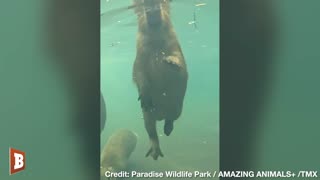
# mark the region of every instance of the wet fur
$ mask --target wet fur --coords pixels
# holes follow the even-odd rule
[[[143,0],[136,0],[135,3],[138,4],[135,10],[138,17],[137,52],[133,70],[133,79],[138,88],[139,98],[144,116],[145,126],[151,141],[151,147],[147,155],[151,155],[155,160],[159,156],[163,156],[160,147],[156,129],[156,120],[165,120],[164,134],[169,135],[173,129],[173,121],[177,120],[181,114],[183,106],[183,102],[187,86],[188,74],[183,54],[170,19],[169,2],[162,0],[149,0],[148,5],[143,4]],[[147,13],[146,9],[154,9]]]
[[[131,154],[134,150],[136,146],[137,141],[137,137],[136,134],[129,130],[123,129],[121,129],[117,131],[110,137],[101,154],[101,170],[100,175],[103,179],[105,177],[104,173],[108,170],[114,172],[119,172],[126,169],[127,163],[129,158]]]

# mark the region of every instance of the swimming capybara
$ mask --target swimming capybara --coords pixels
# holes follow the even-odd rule
[[[136,146],[137,140],[137,135],[131,131],[126,129],[121,129],[114,132],[110,138],[109,138],[107,143],[104,147],[101,154],[101,164],[100,175],[101,177],[105,177],[105,175],[106,171],[115,172],[119,172],[126,169],[127,164],[128,160],[131,154],[134,150]]]
[[[100,99],[100,110],[101,108],[100,113],[100,132],[102,132],[104,128],[106,122],[107,114],[106,109],[106,105],[105,100],[101,92]]]
[[[160,147],[156,127],[156,120],[165,120],[164,132],[168,137],[173,129],[173,122],[178,119],[182,111],[184,98],[187,86],[188,74],[183,54],[174,29],[170,19],[170,12],[169,1],[163,0],[134,0],[135,6],[135,11],[138,17],[137,49],[133,72],[133,79],[138,89],[139,96],[138,100],[140,100],[143,113],[145,126],[151,142],[151,147],[146,156],[150,155],[156,160],[159,156],[163,156]]]

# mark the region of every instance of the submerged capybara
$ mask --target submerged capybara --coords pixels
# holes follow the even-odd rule
[[[109,138],[107,143],[104,147],[101,153],[101,164],[100,175],[101,177],[105,177],[105,173],[106,171],[115,172],[119,172],[126,169],[127,163],[129,158],[131,154],[134,150],[136,146],[137,142],[137,135],[131,131],[126,129],[121,129],[114,132],[110,138]]]
[[[104,128],[106,122],[107,114],[106,109],[106,105],[105,100],[101,92],[100,99],[100,110],[101,108],[100,113],[100,132],[102,132]]]
[[[163,156],[160,147],[156,127],[156,120],[165,120],[164,132],[168,137],[173,129],[173,122],[178,119],[182,111],[184,98],[187,86],[188,74],[183,54],[174,29],[170,19],[170,12],[169,1],[163,0],[134,0],[135,6],[135,11],[138,17],[137,49],[133,72],[133,79],[138,89],[140,103],[143,113],[145,126],[151,142],[151,147],[146,156],[150,155],[156,160],[159,156]]]

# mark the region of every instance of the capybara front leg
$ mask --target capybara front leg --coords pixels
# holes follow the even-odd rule
[[[139,100],[141,104],[141,109],[142,107],[143,111],[152,112],[154,109],[154,104],[153,104],[151,96],[146,93],[143,90],[139,96],[138,100]]]
[[[145,127],[149,136],[150,141],[151,145],[151,146],[148,152],[147,151],[146,157],[151,156],[152,156],[154,160],[157,160],[159,156],[163,157],[163,155],[160,148],[159,141],[157,133],[156,125],[156,121],[149,112],[144,111],[144,117]]]

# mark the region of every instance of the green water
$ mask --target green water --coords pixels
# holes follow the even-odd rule
[[[145,155],[149,148],[149,143],[148,136],[145,129],[140,106],[140,102],[137,101],[138,93],[136,88],[132,81],[132,72],[136,51],[135,47],[137,27],[135,14],[131,11],[126,11],[106,16],[102,16],[101,21],[101,86],[107,105],[107,121],[106,126],[101,135],[101,146],[105,144],[109,136],[116,130],[120,128],[128,128],[138,134],[138,142],[135,150],[130,158],[128,170],[136,170],[141,172],[156,171],[179,170],[196,171],[211,171],[218,170],[219,158],[219,0],[204,0],[200,2],[207,5],[196,7],[194,5],[198,1],[176,1],[171,4],[171,18],[183,51],[188,68],[189,77],[187,90],[184,102],[184,106],[182,114],[175,124],[173,132],[169,137],[163,135],[163,121],[158,122],[158,130],[161,148],[165,156],[155,161],[150,158],[145,158]],[[121,1],[108,1],[103,0],[101,3],[101,11],[102,13],[130,5],[131,0]],[[197,29],[190,23],[193,19],[195,10],[197,25]]]
[[[12,1],[0,1],[1,28],[0,79],[1,85],[0,92],[0,180],[23,180],[44,179],[50,180],[63,179],[87,179],[81,170],[83,162],[75,152],[80,152],[80,148],[70,126],[70,101],[64,82],[64,77],[58,67],[53,66],[51,55],[47,54],[48,38],[46,24],[49,10],[44,0]],[[187,62],[190,77],[183,114],[176,123],[175,129],[170,137],[161,136],[161,144],[165,157],[155,161],[144,156],[149,147],[147,135],[143,127],[136,89],[131,80],[131,71],[135,53],[134,49],[136,26],[130,26],[136,20],[132,12],[124,12],[102,23],[101,46],[102,90],[107,100],[108,114],[107,126],[102,134],[102,144],[104,144],[111,133],[120,128],[126,127],[139,134],[138,145],[129,162],[129,169],[136,169],[140,171],[159,170],[204,170],[218,169],[218,109],[218,52],[219,34],[218,1],[209,0],[197,11],[198,25],[198,32],[187,22],[192,21],[193,11],[192,2],[184,0],[172,4],[172,18]],[[255,145],[259,147],[255,168],[266,170],[319,170],[319,97],[319,35],[320,27],[317,23],[319,15],[318,9],[320,1],[312,0],[307,2],[288,0],[276,1],[275,7],[278,13],[276,17],[280,19],[279,26],[282,45],[276,63],[274,88],[265,115],[262,131]],[[8,153],[9,146],[25,151],[27,158],[26,170],[15,175],[9,176]],[[105,1],[101,2],[102,12],[129,4],[129,0],[110,0],[111,6],[106,6]],[[115,47],[110,47],[110,42],[122,42]]]

